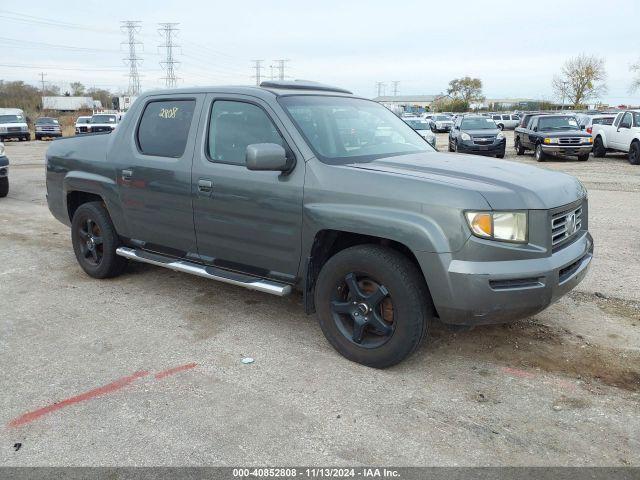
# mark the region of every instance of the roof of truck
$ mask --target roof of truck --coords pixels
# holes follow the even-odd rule
[[[275,95],[276,96],[306,93],[321,95],[352,95],[352,92],[339,87],[335,87],[311,81],[301,80],[295,80],[291,81],[264,81],[258,86],[225,86],[197,87],[174,89],[158,90],[146,92],[145,96],[173,94],[177,94],[181,95],[185,94],[208,93],[216,92],[223,93],[244,94],[262,97]]]

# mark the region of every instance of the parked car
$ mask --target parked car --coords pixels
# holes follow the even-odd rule
[[[498,158],[505,158],[506,140],[504,135],[491,118],[479,115],[466,115],[457,118],[453,128],[450,132],[448,140],[450,152],[454,152],[496,156]]]
[[[34,127],[35,129],[35,139],[40,140],[44,138],[57,138],[62,137],[62,130],[58,120],[54,118],[48,117],[41,117],[36,119]]]
[[[526,150],[534,150],[534,154],[537,161],[541,162],[547,159],[550,155],[557,156],[576,156],[581,161],[587,161],[593,145],[593,139],[591,135],[581,130],[574,115],[555,114],[551,115],[534,115],[529,118],[528,124],[525,128],[518,127],[515,133],[514,144],[517,155],[523,155]]]
[[[640,110],[629,110],[618,113],[611,125],[600,124],[594,125],[592,134],[594,139],[594,145],[593,149],[595,157],[604,157],[607,151],[615,151],[627,153],[629,162],[634,165],[640,165]]]
[[[430,119],[430,124],[432,131],[437,132],[446,132],[450,131],[453,125],[452,119],[449,115],[436,114]]]
[[[578,118],[578,121],[580,128],[590,134],[592,134],[594,125],[612,125],[613,122],[617,114],[592,114],[586,115],[586,114]]]
[[[492,114],[491,117],[495,123],[498,129],[502,130],[507,129],[515,129],[519,124],[520,120],[520,116],[517,114]]]
[[[9,177],[8,179],[9,161],[5,152],[5,148],[4,144],[0,141],[0,198],[7,197],[9,190]]]
[[[75,134],[77,135],[82,134],[89,133],[90,124],[92,116],[80,116],[76,119],[75,126]]]
[[[7,139],[17,139],[21,141],[27,141],[31,139],[31,134],[30,134],[26,118],[23,111],[21,109],[9,108],[0,108],[0,142]]]
[[[190,88],[141,94],[113,134],[73,136],[51,143],[46,155],[47,202],[53,216],[71,228],[71,240],[78,263],[87,274],[98,279],[122,274],[128,258],[276,295],[287,295],[295,288],[302,292],[305,311],[317,313],[320,326],[329,343],[348,359],[373,367],[387,367],[401,361],[418,347],[434,317],[455,326],[507,322],[536,314],[574,288],[584,277],[592,259],[593,243],[588,230],[588,199],[582,183],[569,175],[518,163],[479,158],[472,163],[466,157],[437,152],[394,114],[377,102],[355,97],[347,90],[303,81],[268,81],[257,87]],[[346,146],[337,128],[336,113],[349,111],[339,120],[352,123],[354,130],[366,125],[358,146]]]
[[[91,121],[88,127],[88,132],[92,133],[103,132],[112,132],[117,127],[119,118],[117,114],[107,114],[101,113],[99,114],[95,114],[91,117]]]
[[[406,123],[428,142],[432,147],[436,148],[436,143],[437,139],[436,135],[432,131],[430,127],[429,123],[423,120],[418,117],[403,117],[402,120]]]

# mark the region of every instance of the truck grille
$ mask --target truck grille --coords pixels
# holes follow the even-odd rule
[[[553,215],[551,222],[552,236],[552,247],[555,247],[576,234],[580,231],[582,224],[582,206],[577,206],[579,207]]]
[[[558,139],[559,144],[564,145],[577,145],[581,143],[581,138],[577,137],[562,137]]]
[[[473,142],[474,140],[474,144],[483,145],[485,145],[493,143],[494,139],[493,137],[474,137]]]
[[[20,127],[8,127],[7,130],[7,132],[12,133],[21,132],[22,130],[22,128]]]

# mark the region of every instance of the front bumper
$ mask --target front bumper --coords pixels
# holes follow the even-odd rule
[[[60,131],[35,131],[35,135],[40,138],[49,137],[55,138],[62,137],[62,132]]]
[[[489,155],[504,154],[506,147],[506,139],[501,140],[491,144],[483,145],[479,145],[472,142],[474,141],[463,141],[458,143],[457,147],[457,151],[461,153],[467,153],[485,155]]]
[[[437,132],[447,132],[451,131],[452,125],[436,125],[438,124],[434,125],[433,130]]]
[[[469,326],[510,322],[533,315],[543,310],[566,294],[581,282],[586,275],[592,259],[594,246],[592,236],[586,230],[580,237],[567,246],[557,251],[548,257],[520,260],[482,262],[451,260],[451,254],[438,254],[424,255],[418,258],[429,281],[429,271],[434,273],[433,281],[429,285],[434,303],[441,320],[445,323]],[[443,278],[437,283],[438,269]]]
[[[592,150],[592,144],[584,145],[558,145],[542,144],[542,148],[543,152],[548,154],[555,155],[577,156],[582,155],[589,154]]]
[[[9,161],[7,157],[5,156],[0,156],[0,178],[3,178],[8,176]]]

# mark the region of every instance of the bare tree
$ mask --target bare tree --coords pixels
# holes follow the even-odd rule
[[[566,98],[574,107],[578,107],[584,104],[586,100],[597,98],[606,92],[606,86],[605,82],[606,78],[605,63],[604,59],[593,56],[582,54],[565,62],[560,75],[554,76],[552,83],[553,89],[557,97],[561,98],[563,103]]]
[[[482,81],[477,78],[472,78],[467,76],[459,79],[454,79],[449,82],[449,87],[446,92],[455,99],[465,101],[467,104],[475,102],[483,101],[484,97],[482,94]]]
[[[635,77],[632,79],[632,83],[630,87],[630,90],[632,93],[639,89],[640,89],[640,60],[634,64],[630,66],[630,71],[635,73]]]
[[[85,87],[82,83],[78,82],[72,82],[70,85],[72,91],[72,95],[75,96],[84,96],[85,94]]]

